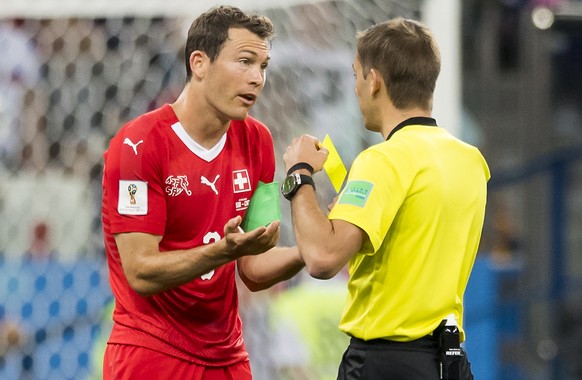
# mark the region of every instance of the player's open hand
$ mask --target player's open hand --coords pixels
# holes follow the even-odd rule
[[[262,226],[248,232],[244,232],[240,226],[242,219],[240,216],[231,219],[225,224],[224,231],[224,237],[226,244],[227,250],[237,258],[244,256],[261,254],[277,245],[279,238],[280,227],[279,221],[275,221],[266,226]]]

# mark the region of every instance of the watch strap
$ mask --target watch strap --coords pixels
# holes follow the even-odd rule
[[[314,172],[314,168],[309,163],[305,162],[300,162],[295,164],[287,171],[287,175],[289,175],[295,171],[301,169],[305,169],[309,171],[312,175]]]
[[[313,179],[311,176],[302,174],[299,174],[300,182],[299,181],[298,187],[299,187],[305,184],[311,185],[314,189],[315,191],[315,184]]]

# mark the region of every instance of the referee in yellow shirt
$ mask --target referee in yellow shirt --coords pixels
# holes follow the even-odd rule
[[[319,208],[311,175],[321,170],[328,153],[316,138],[305,135],[295,139],[283,155],[288,173],[281,190],[291,202],[293,226],[297,243],[310,275],[322,279],[332,278],[349,262],[348,298],[338,327],[352,338],[338,370],[338,380],[389,380],[473,379],[466,353],[459,344],[465,340],[463,325],[463,297],[479,244],[484,218],[489,168],[478,149],[459,140],[437,125],[431,114],[434,88],[440,69],[440,55],[432,33],[418,21],[396,18],[369,28],[358,36],[357,51],[353,65],[358,99],[366,129],[381,133],[385,141],[362,151],[353,163],[345,186],[328,215]]]

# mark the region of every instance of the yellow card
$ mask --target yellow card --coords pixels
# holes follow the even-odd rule
[[[324,163],[323,168],[327,174],[336,192],[339,193],[342,185],[347,175],[347,170],[343,162],[331,140],[332,139],[327,134],[321,144],[321,146],[327,149],[329,153],[328,157]]]

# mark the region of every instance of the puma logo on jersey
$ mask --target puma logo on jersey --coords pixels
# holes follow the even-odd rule
[[[138,156],[137,147],[138,145],[144,142],[141,140],[134,144],[129,138],[125,138],[123,144],[131,146],[136,156],[137,154]]]
[[[215,185],[220,176],[221,175],[217,175],[212,183],[204,176],[201,176],[201,183],[208,186],[214,191],[217,196],[218,194],[218,190],[217,190]]]
[[[201,276],[201,279],[204,280],[208,280],[212,279],[212,278],[214,275],[214,270],[211,270],[211,271]]]

